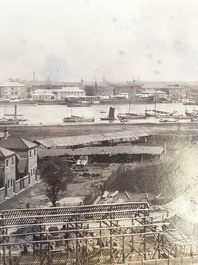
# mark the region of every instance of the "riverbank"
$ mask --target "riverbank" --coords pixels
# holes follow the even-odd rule
[[[68,125],[49,125],[27,126],[9,126],[8,129],[10,136],[15,137],[23,137],[29,140],[33,140],[37,138],[50,137],[60,137],[81,135],[85,135],[98,133],[102,133],[131,130],[136,129],[144,131],[150,134],[157,135],[173,133],[177,133],[179,132],[186,135],[191,134],[197,134],[198,130],[198,123],[193,123],[171,124],[165,123],[167,124],[155,124],[149,123],[151,124],[140,123],[142,124],[94,124],[88,125],[82,124]],[[3,131],[4,127],[2,125],[1,130]]]

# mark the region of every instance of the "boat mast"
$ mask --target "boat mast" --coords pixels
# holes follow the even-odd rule
[[[15,103],[15,112],[14,117],[16,120],[17,114],[17,105]]]

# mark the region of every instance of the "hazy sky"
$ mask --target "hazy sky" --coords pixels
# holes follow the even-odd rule
[[[74,80],[78,81],[82,78],[87,81],[92,81],[96,75],[97,80],[101,80],[104,75],[107,79],[116,81],[137,79],[138,77],[142,80],[164,80],[170,81],[174,80],[183,81],[198,80],[198,1],[191,0],[76,0],[0,0],[0,8],[1,12],[0,19],[0,81],[10,77],[32,80],[35,70],[37,79],[45,81],[48,77],[52,80],[70,81]]]

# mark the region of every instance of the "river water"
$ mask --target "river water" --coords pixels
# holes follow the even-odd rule
[[[89,107],[74,107],[70,108],[65,105],[49,105],[17,104],[17,114],[23,114],[23,118],[28,120],[24,122],[20,122],[20,124],[33,125],[53,125],[57,124],[59,125],[64,124],[69,126],[70,123],[64,123],[63,120],[64,117],[73,115],[89,117],[95,117],[95,123],[110,123],[110,121],[101,121],[100,118],[108,116],[109,109],[110,105],[104,105],[98,104],[92,105]],[[164,111],[176,111],[180,114],[185,114],[186,108],[189,112],[194,109],[194,106],[185,106],[181,103],[161,103],[156,106],[157,110]],[[142,104],[130,105],[130,112],[140,113],[144,113],[146,109],[149,110],[154,110],[154,104],[148,104],[146,105]],[[5,113],[14,113],[14,104],[9,104],[5,105],[1,104],[0,107],[0,118],[4,116]],[[129,111],[129,105],[125,104],[117,105],[118,104],[110,106],[115,107],[115,118],[120,113],[124,113]],[[140,120],[131,120],[127,123],[158,123],[160,119],[152,118]],[[94,122],[83,122],[83,124],[91,124]],[[119,119],[112,122],[115,123],[120,123]],[[190,120],[183,120],[179,122],[190,122]]]

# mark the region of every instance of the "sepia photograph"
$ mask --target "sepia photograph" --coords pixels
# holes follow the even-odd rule
[[[0,155],[0,265],[194,265],[198,265],[198,1],[188,0],[14,0],[0,0]]]

